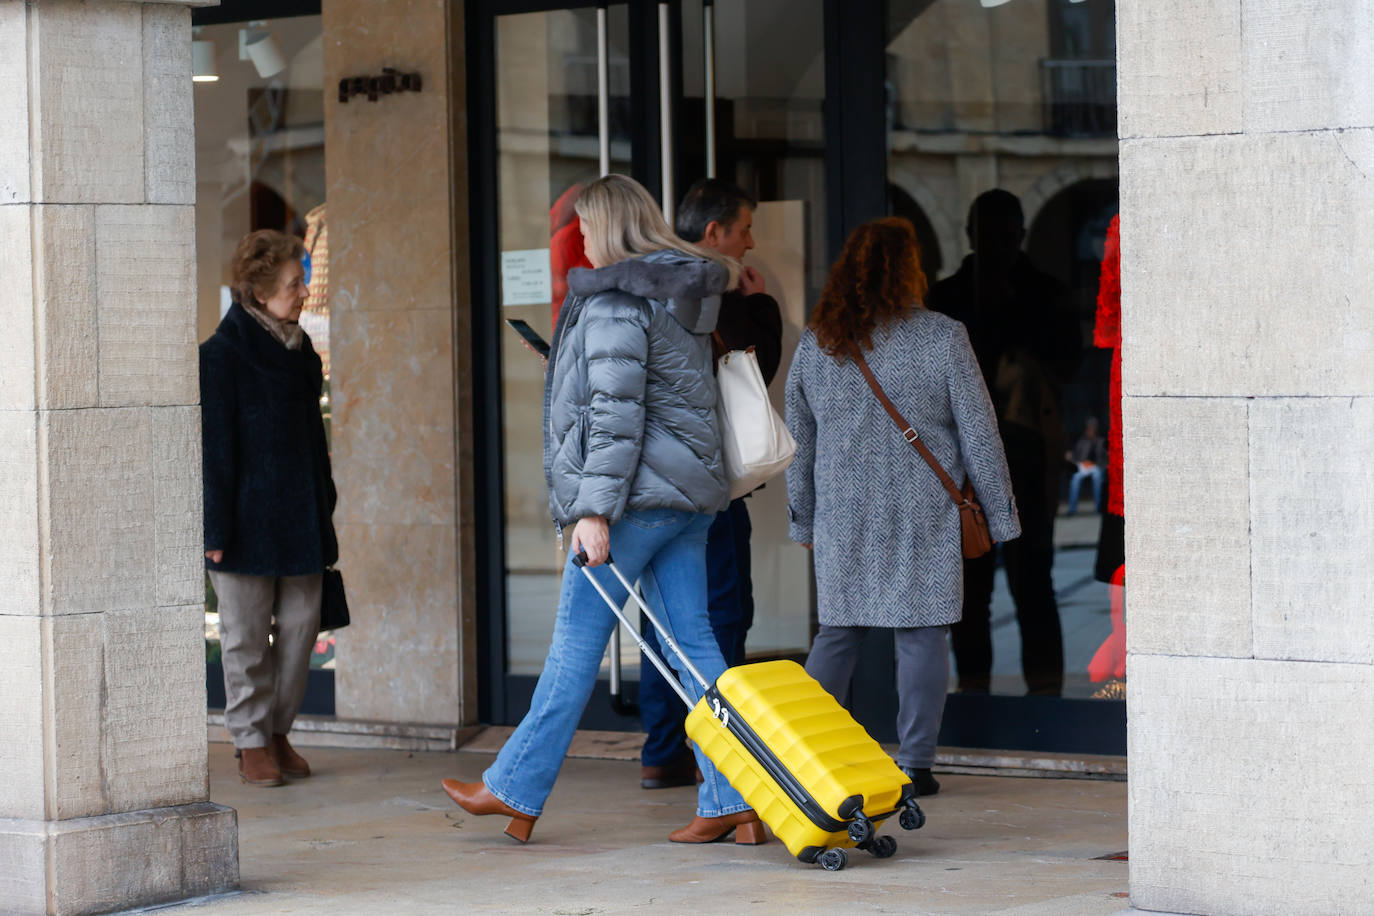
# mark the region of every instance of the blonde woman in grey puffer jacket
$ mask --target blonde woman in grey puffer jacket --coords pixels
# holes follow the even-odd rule
[[[738,264],[675,237],[649,193],[629,178],[612,174],[587,186],[576,204],[593,269],[569,271],[569,297],[560,312],[547,373],[544,412],[544,460],[552,516],[561,537],[572,527],[552,643],[528,712],[479,782],[442,781],[448,795],[470,813],[509,816],[508,835],[525,843],[551,789],[592,689],[616,618],[571,560],[582,551],[602,588],[619,604],[628,597],[617,579],[601,566],[613,551],[617,567],[631,582],[638,577],[646,600],[709,683],[726,668],[707,616],[705,544],[712,518],[729,500],[722,458],[710,340],[724,291],[737,282]],[[703,776],[693,822],[669,835],[674,842],[712,842],[734,831],[737,843],[765,842],[763,823],[700,751],[696,757]],[[695,702],[702,689],[673,657],[680,681]]]

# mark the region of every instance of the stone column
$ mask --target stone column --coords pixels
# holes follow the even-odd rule
[[[415,0],[323,0],[331,315],[333,466],[339,493],[340,566],[349,592],[352,625],[337,634],[336,708],[339,719],[445,727],[449,745],[456,740],[456,727],[476,719],[470,340],[468,310],[465,96],[462,4]],[[340,102],[334,88],[345,77],[379,75],[386,66],[422,75],[423,90]],[[411,733],[394,728],[383,731],[394,739]]]
[[[1374,896],[1374,781],[1368,776],[1374,746],[1374,286],[1369,283],[1374,244],[1374,6],[1352,0],[1315,0],[1300,9],[1276,0],[1164,0],[1119,4],[1128,621],[1131,896],[1136,908],[1194,913],[1317,914],[1367,911]]]
[[[226,890],[238,885],[235,812],[208,802],[204,678],[200,444],[194,316],[194,171],[189,12],[184,4],[48,0],[0,4],[0,413],[0,910],[56,914],[102,912]]]

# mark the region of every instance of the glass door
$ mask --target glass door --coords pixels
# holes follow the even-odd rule
[[[809,312],[822,287],[831,258],[827,241],[826,46],[822,0],[684,0],[680,3],[682,92],[678,102],[677,185],[683,193],[698,178],[715,177],[736,183],[758,203],[752,215],[753,248],[741,260],[761,274],[766,292],[778,302],[783,317],[782,360],[769,393],[782,414],[784,382]],[[752,622],[745,639],[746,658],[804,658],[811,642],[814,616],[809,554],[789,539],[786,483],[780,476],[746,499],[751,528],[750,555]]]
[[[1125,602],[1121,484],[1109,454],[1119,455],[1119,389],[1112,386],[1112,326],[1120,301],[1099,305],[1099,283],[1109,229],[1118,201],[1113,0],[937,1],[888,5],[885,53],[887,94],[886,193],[889,212],[912,221],[922,245],[932,307],[966,322],[998,414],[1023,528],[1023,537],[966,566],[964,620],[953,628],[951,680],[941,743],[1124,755]]]
[[[565,291],[567,269],[587,265],[574,206],[581,187],[602,175],[599,121],[598,9],[582,8],[498,16],[496,21],[498,228],[500,250],[499,305],[501,318],[522,320],[549,341]],[[514,332],[501,336],[506,590],[507,671],[512,675],[538,675],[551,637],[563,559],[552,534],[542,462],[543,363]],[[623,5],[606,9],[608,74],[609,171],[630,170],[628,123],[628,18]]]
[[[534,3],[496,4],[473,17],[469,48],[480,52],[473,71],[490,77],[474,86],[473,190],[478,282],[474,310],[486,414],[479,440],[485,443],[481,493],[485,508],[480,526],[485,641],[483,720],[505,722],[523,713],[550,643],[563,560],[549,517],[542,457],[543,361],[506,322],[521,321],[546,341],[551,340],[569,269],[587,265],[574,206],[581,188],[607,171],[632,172],[630,18],[626,4],[530,10]],[[637,657],[625,652],[627,667],[637,666]]]
[[[550,639],[562,563],[548,516],[542,466],[542,364],[504,323],[517,318],[550,337],[566,268],[577,264],[579,233],[569,228],[578,187],[607,170],[629,173],[672,207],[696,179],[711,175],[733,181],[755,198],[754,249],[745,256],[782,307],[784,362],[772,392],[779,403],[789,357],[845,238],[858,223],[888,214],[906,216],[916,227],[932,284],[953,278],[969,253],[965,228],[970,205],[984,191],[1000,187],[1021,199],[1021,257],[1062,287],[1067,331],[1083,354],[1056,390],[1058,425],[1043,435],[1045,543],[1055,624],[1062,634],[1062,682],[1027,697],[1017,612],[1003,563],[992,572],[986,631],[993,661],[983,684],[965,652],[955,664],[941,744],[1084,753],[1125,752],[1119,661],[1123,590],[1100,579],[1106,496],[1093,490],[1100,454],[1076,457],[1092,416],[1100,435],[1113,433],[1109,391],[1110,352],[1093,347],[1098,260],[1117,196],[1110,0],[938,0],[857,5],[840,0],[648,0],[569,8],[548,0],[473,0],[468,22],[474,372],[478,397],[478,621],[483,722],[512,724],[525,712]],[[786,538],[786,484],[780,479],[752,497],[754,620],[745,645],[748,658],[805,657],[814,631],[815,606],[809,556]],[[854,713],[880,739],[894,737],[895,701],[891,634],[873,633],[854,684]],[[604,677],[583,719],[583,727],[636,729],[639,720],[608,703]],[[638,678],[638,655],[627,639],[621,653],[629,698]]]

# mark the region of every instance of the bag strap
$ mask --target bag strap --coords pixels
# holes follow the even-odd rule
[[[917,432],[903,417],[881,387],[864,357],[856,348],[854,358],[870,387],[889,415],[896,424],[904,439],[914,447],[935,473],[955,503],[961,506],[965,503],[965,498],[951,477],[924,443]]]

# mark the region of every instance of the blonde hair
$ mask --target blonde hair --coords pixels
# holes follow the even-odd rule
[[[609,174],[587,185],[574,205],[584,231],[586,255],[598,266],[606,266],[633,257],[667,249],[673,249],[720,264],[727,269],[729,275],[727,289],[733,289],[738,284],[740,265],[736,260],[705,247],[685,241],[673,232],[660,211],[657,203],[644,187],[629,177],[617,174]]]

